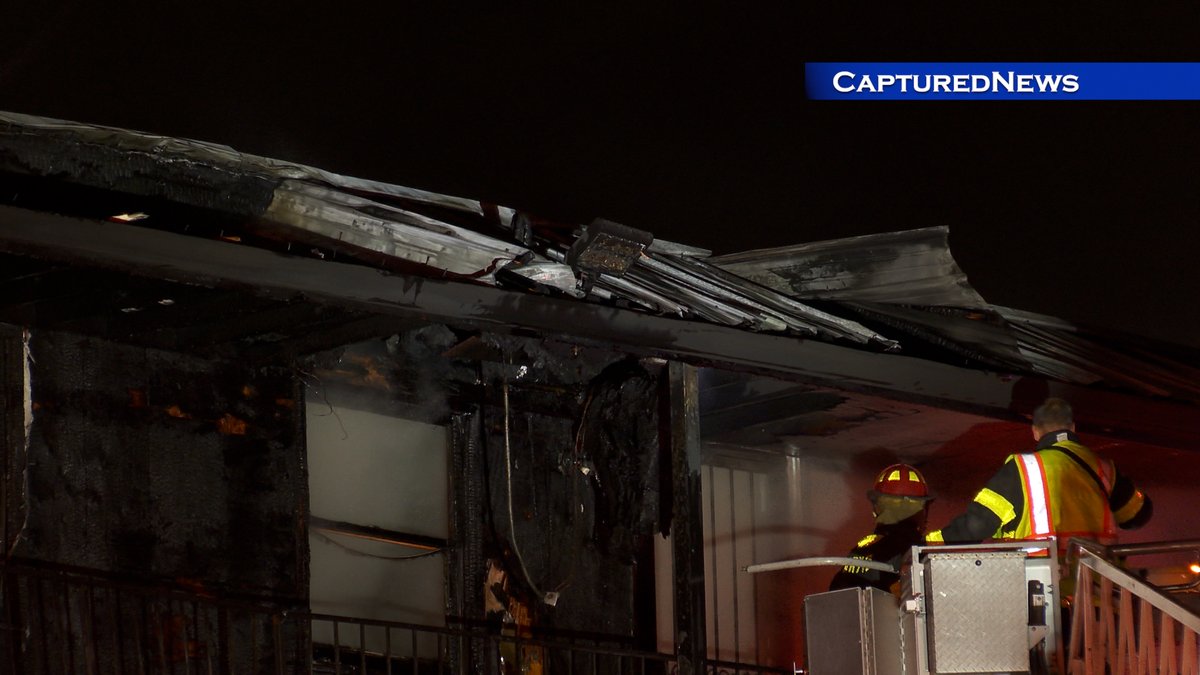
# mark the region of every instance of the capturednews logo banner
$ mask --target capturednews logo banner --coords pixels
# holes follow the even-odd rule
[[[1200,100],[1200,63],[1104,63],[1088,62],[1066,63],[934,63],[926,62],[880,63],[845,62],[841,63],[807,63],[805,67],[807,96],[818,100]]]

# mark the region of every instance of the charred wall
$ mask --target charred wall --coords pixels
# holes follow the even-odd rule
[[[483,436],[494,555],[502,561],[515,593],[533,611],[535,624],[556,629],[631,638],[654,627],[638,614],[635,600],[639,593],[653,594],[653,590],[637,588],[637,567],[651,565],[644,555],[646,539],[657,529],[660,505],[659,484],[658,375],[631,359],[531,341],[507,339],[496,343],[503,354],[501,361],[484,364]]]
[[[556,632],[606,635],[631,645],[643,633],[654,639],[653,608],[637,607],[637,597],[653,597],[653,574],[637,574],[652,567],[648,543],[665,509],[660,492],[659,392],[662,366],[633,359],[622,353],[532,337],[456,331],[437,325],[319,355],[311,366],[315,380],[332,402],[431,420],[455,419],[452,527],[455,536],[451,558],[452,614],[460,613],[468,620],[484,619],[482,596],[488,558],[499,562],[507,576],[507,594],[530,614],[518,620]]]
[[[25,428],[26,408],[24,388],[26,363],[23,331],[16,327],[0,324],[0,461],[2,476],[0,483],[0,521],[3,550],[7,554],[21,527],[25,511],[23,500],[24,485],[23,470],[25,463]]]
[[[297,380],[289,370],[216,361],[64,333],[34,331],[29,343],[33,420],[28,449],[28,516],[14,553],[18,556],[152,578],[183,579],[217,590],[248,592],[303,600],[308,588],[307,555],[304,519],[306,496],[302,417]]]

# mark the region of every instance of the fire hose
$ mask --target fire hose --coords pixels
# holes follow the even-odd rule
[[[811,557],[783,561],[751,565],[741,568],[746,572],[751,574],[795,568],[835,565],[840,566],[856,566],[886,572],[897,573],[897,569],[888,563],[851,557]]]

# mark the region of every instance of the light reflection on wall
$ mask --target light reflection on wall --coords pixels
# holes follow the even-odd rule
[[[445,539],[447,535],[447,433],[444,427],[336,406],[310,403],[306,410],[311,514],[320,518]],[[437,625],[444,624],[444,563],[442,553],[405,559],[428,551],[323,531],[310,530],[311,606],[313,612]],[[313,639],[318,642],[332,640],[331,626],[316,624]],[[383,635],[368,635],[368,648],[382,648]],[[353,636],[347,644],[357,645],[357,634]]]

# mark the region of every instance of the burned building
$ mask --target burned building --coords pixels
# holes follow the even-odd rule
[[[939,227],[720,256],[603,219],[584,225],[553,223],[510,208],[354,178],[193,141],[6,113],[0,115],[0,400],[3,404],[4,666],[9,672],[629,672],[790,672],[803,657],[801,598],[827,585],[832,569],[746,575],[748,564],[847,550],[870,522],[862,496],[876,470],[898,459],[921,466],[935,492],[934,521],[958,511],[1007,454],[1028,447],[1027,414],[1049,394],[1075,402],[1082,432],[1153,493],[1159,514],[1141,540],[1200,537],[1188,513],[1195,494],[1200,361],[1195,351],[990,305],[969,286]]]

